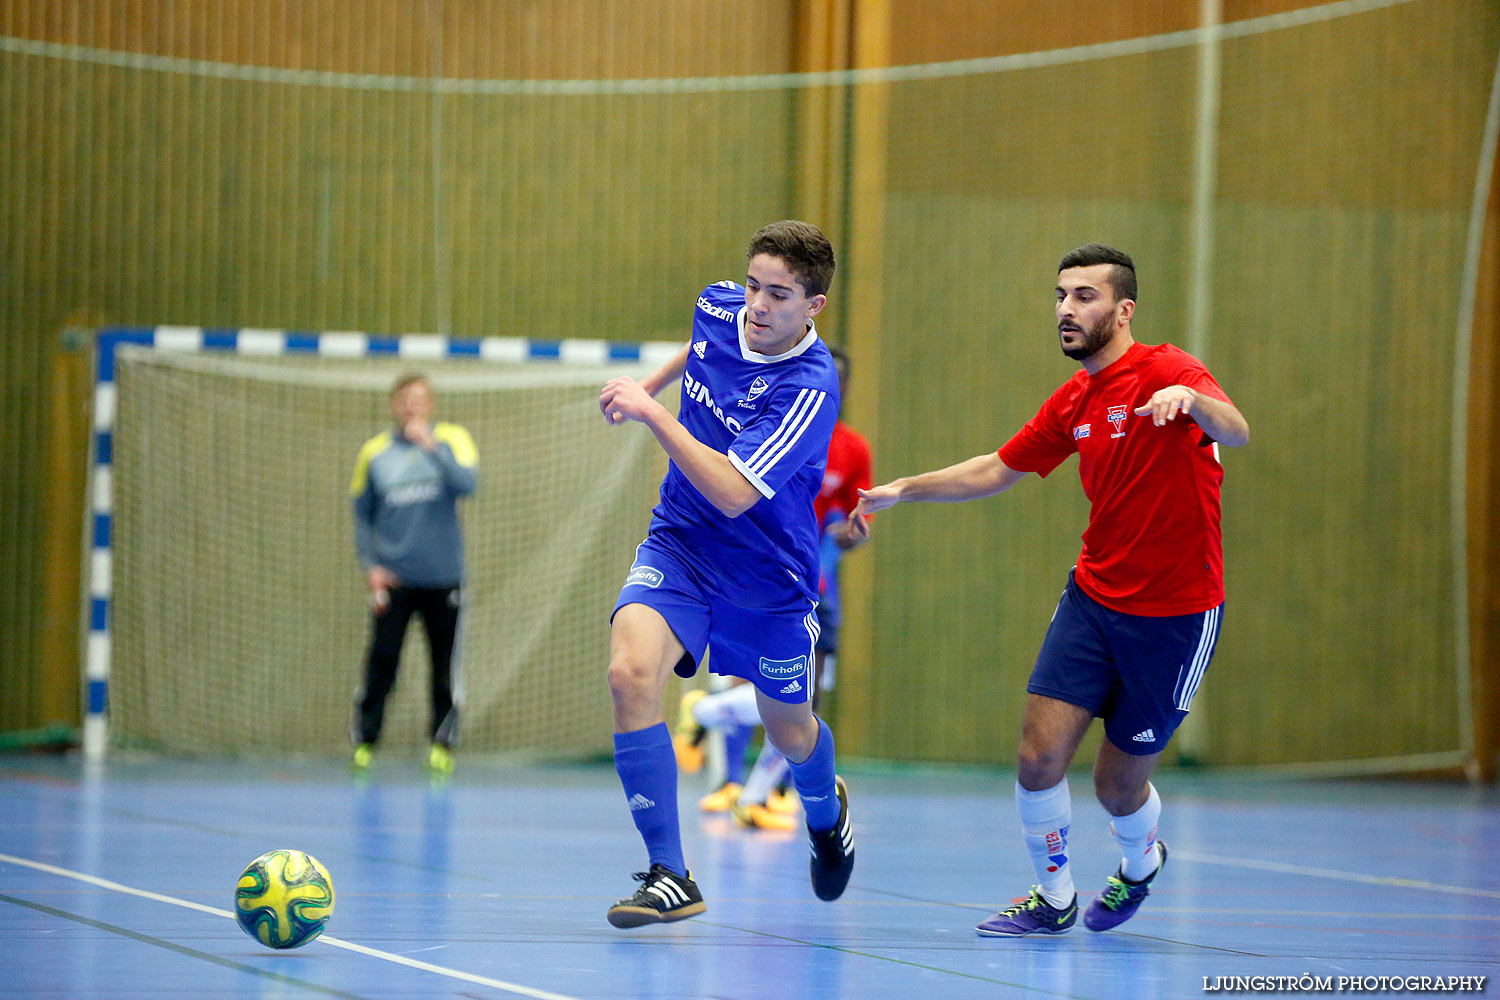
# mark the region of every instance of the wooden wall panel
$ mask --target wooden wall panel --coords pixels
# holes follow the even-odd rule
[[[1083,0],[1010,0],[998,3],[984,3],[973,0],[925,0],[893,4],[891,61],[894,65],[974,59],[1051,50],[1191,30],[1199,25],[1201,4],[1196,0],[1160,0],[1150,3],[1099,4]],[[1222,22],[1227,23],[1307,8],[1307,0],[1222,0]]]
[[[129,52],[228,63],[335,72],[489,79],[610,79],[728,75],[785,71],[793,57],[793,0],[761,0],[751,7],[722,0],[664,0],[646,5],[623,0],[539,0],[523,3],[459,0],[179,0],[163,12],[161,4],[143,0],[74,0],[64,3],[30,0],[7,5],[0,17],[0,30],[10,36]]]
[[[977,3],[970,0],[934,0],[930,2],[893,4],[891,61],[895,64],[938,62],[1035,52],[1191,29],[1197,25],[1199,4],[1194,0],[1168,0],[1158,3],[1097,4],[1084,0],[1014,0],[1004,3]]]

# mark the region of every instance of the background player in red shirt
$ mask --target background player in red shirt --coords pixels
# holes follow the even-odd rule
[[[1250,432],[1244,418],[1198,359],[1170,345],[1138,345],[1130,332],[1137,292],[1134,265],[1126,253],[1093,243],[1068,253],[1059,264],[1055,309],[1061,349],[1082,366],[998,452],[864,491],[852,527],[863,531],[865,516],[904,501],[960,502],[1004,492],[1031,471],[1045,477],[1074,451],[1091,512],[1080,552],[1031,674],[1018,758],[1017,803],[1026,843],[1040,881],[1025,900],[978,925],[984,937],[1067,932],[1077,919],[1077,898],[1067,858],[1071,807],[1065,772],[1095,715],[1103,720],[1106,734],[1094,767],[1095,794],[1112,817],[1111,830],[1124,855],[1119,869],[1084,913],[1085,927],[1102,932],[1133,916],[1167,857],[1166,845],[1155,837],[1162,803],[1149,777],[1172,733],[1183,719],[1215,648],[1223,605],[1218,446],[1243,446]]]
[[[834,427],[821,489],[814,501],[815,513],[824,538],[818,617],[822,627],[815,649],[820,691],[833,686],[822,681],[825,669],[832,673],[828,661],[836,655],[841,619],[840,591],[838,565],[843,554],[868,540],[868,523],[858,530],[851,519],[863,491],[872,483],[872,459],[870,446],[864,436],[843,421],[841,415]],[[849,370],[849,358],[841,349],[832,348],[842,393],[846,392]]]
[[[852,515],[860,499],[859,492],[872,483],[872,459],[868,441],[840,418],[833,430],[822,485],[813,505],[822,536],[821,568],[817,614],[820,630],[814,647],[816,687],[813,699],[814,709],[822,708],[822,694],[831,689],[841,623],[839,564],[843,554],[868,540],[868,524],[863,531],[854,529]],[[789,829],[784,812],[777,809],[770,793],[774,785],[785,780],[785,763],[778,764],[776,750],[768,744],[763,750],[731,810],[742,825],[765,829]],[[839,376],[841,399],[846,398],[849,369],[848,355],[839,348],[830,348]]]

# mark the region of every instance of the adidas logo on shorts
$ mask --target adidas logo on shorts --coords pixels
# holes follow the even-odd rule
[[[781,694],[792,694],[802,691],[802,686],[798,680],[794,680],[779,690]]]
[[[654,802],[640,793],[637,793],[628,800],[628,806],[631,811],[638,811],[651,808],[655,806]]]
[[[1132,740],[1138,742],[1155,742],[1155,738],[1153,729],[1149,728],[1139,733],[1132,737]]]
[[[701,359],[705,357],[706,341],[699,341],[693,344],[693,349],[696,355]]]

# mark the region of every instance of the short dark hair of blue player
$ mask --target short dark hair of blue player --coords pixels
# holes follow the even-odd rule
[[[1127,299],[1135,301],[1137,297],[1137,285],[1134,263],[1128,254],[1102,243],[1090,243],[1072,250],[1062,258],[1058,268],[1059,273],[1070,268],[1085,267],[1102,264],[1112,265],[1107,279],[1118,302]]]
[[[763,254],[782,260],[802,286],[807,298],[826,294],[833,278],[836,266],[833,248],[829,240],[815,225],[795,220],[785,220],[769,224],[757,231],[751,239],[746,252],[747,260]]]

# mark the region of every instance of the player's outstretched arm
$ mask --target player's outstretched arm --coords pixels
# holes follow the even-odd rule
[[[1154,425],[1161,426],[1175,419],[1179,413],[1190,416],[1211,439],[1227,447],[1238,447],[1247,444],[1249,436],[1248,422],[1232,403],[1179,384],[1166,387],[1155,392],[1146,404],[1134,410],[1137,416],[1150,416]]]
[[[732,463],[726,455],[697,440],[668,410],[649,395],[644,384],[623,375],[609,381],[601,392],[599,407],[609,423],[616,424],[631,420],[646,424],[672,460],[698,491],[723,514],[733,518],[743,513],[761,499],[761,493]]]
[[[850,523],[854,530],[868,536],[866,516],[889,508],[901,502],[959,502],[991,496],[1007,490],[1027,473],[1008,468],[993,451],[945,468],[895,480],[890,483],[859,491],[860,499]]]
[[[674,357],[668,361],[660,368],[649,376],[641,380],[641,384],[652,397],[656,396],[667,385],[681,378],[685,370],[688,356],[689,344],[684,344]]]

